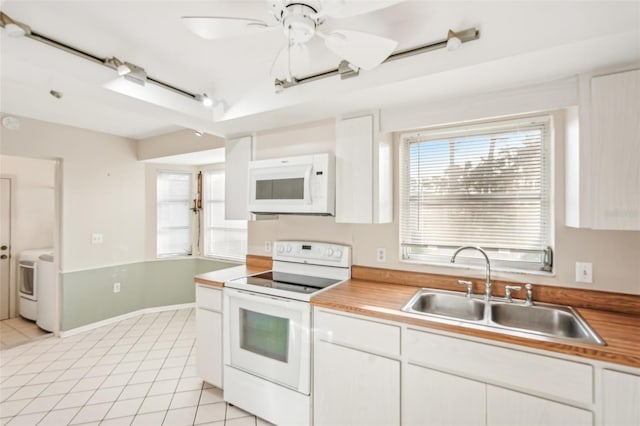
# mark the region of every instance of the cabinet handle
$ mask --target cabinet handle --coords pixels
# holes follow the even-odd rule
[[[0,256],[0,259],[3,260],[7,259],[8,257],[8,256],[3,254],[3,255]]]
[[[0,248],[0,250],[7,250],[8,248],[8,246],[6,245],[2,245]]]

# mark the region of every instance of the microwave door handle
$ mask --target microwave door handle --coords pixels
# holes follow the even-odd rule
[[[306,168],[305,173],[305,178],[304,180],[306,184],[305,187],[305,193],[304,200],[306,204],[310,204],[312,203],[311,196],[311,179],[313,167],[313,165],[310,165]]]

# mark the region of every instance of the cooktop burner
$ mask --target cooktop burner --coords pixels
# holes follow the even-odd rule
[[[235,283],[242,284],[252,285],[306,294],[310,294],[342,281],[337,279],[318,277],[273,271],[269,271],[263,273],[234,280]]]

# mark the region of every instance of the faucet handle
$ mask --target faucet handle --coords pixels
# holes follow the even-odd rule
[[[532,284],[528,283],[526,284],[525,285],[526,293],[526,297],[525,304],[528,305],[532,305],[533,303],[533,292],[532,288],[533,288]]]
[[[505,298],[507,301],[508,302],[512,302],[512,293],[511,295],[512,290],[518,291],[521,290],[522,287],[520,286],[512,285],[509,285],[505,286]]]
[[[466,285],[467,289],[466,290],[466,296],[470,298],[473,292],[473,282],[464,280],[458,280],[458,284],[462,285]]]

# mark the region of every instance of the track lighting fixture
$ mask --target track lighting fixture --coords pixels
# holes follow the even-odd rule
[[[115,68],[118,74],[118,75],[123,76],[131,72],[131,68],[125,63],[115,57],[113,57],[105,59],[105,65],[111,66],[111,67]]]
[[[5,30],[10,37],[21,37],[31,33],[30,27],[22,23],[15,21],[3,12],[0,12],[0,24]]]
[[[198,130],[194,130],[194,134],[199,137],[202,137],[204,133],[202,132],[204,131]]]
[[[338,66],[338,71],[340,75],[341,79],[345,79],[355,77],[359,75],[360,68],[352,64],[345,60],[342,60]]]
[[[0,27],[4,28],[8,35],[14,37],[18,37],[23,36],[82,58],[88,61],[106,66],[116,70],[120,76],[124,76],[128,80],[143,86],[148,82],[158,86],[189,98],[193,100],[202,101],[201,95],[195,94],[159,80],[150,77],[143,68],[125,61],[122,61],[116,57],[102,58],[88,52],[58,41],[32,30],[30,26],[14,20],[3,12],[0,11]]]
[[[451,51],[456,49],[463,43],[479,39],[481,34],[477,28],[471,28],[462,31],[456,32],[449,30],[446,39],[414,48],[394,53],[388,56],[382,63],[385,63],[436,50],[446,48]],[[348,62],[343,60],[336,69],[324,71],[316,74],[298,78],[294,77],[285,80],[275,79],[275,92],[280,93],[285,89],[304,83],[308,83],[317,80],[339,75],[343,79],[359,75],[360,69],[354,65]]]
[[[207,107],[211,107],[214,103],[213,99],[209,97],[206,93],[204,93],[200,95],[195,95],[195,99],[201,102],[203,106]]]
[[[458,49],[462,43],[462,41],[455,32],[450,29],[448,32],[447,39],[447,48],[449,51],[453,51]]]

